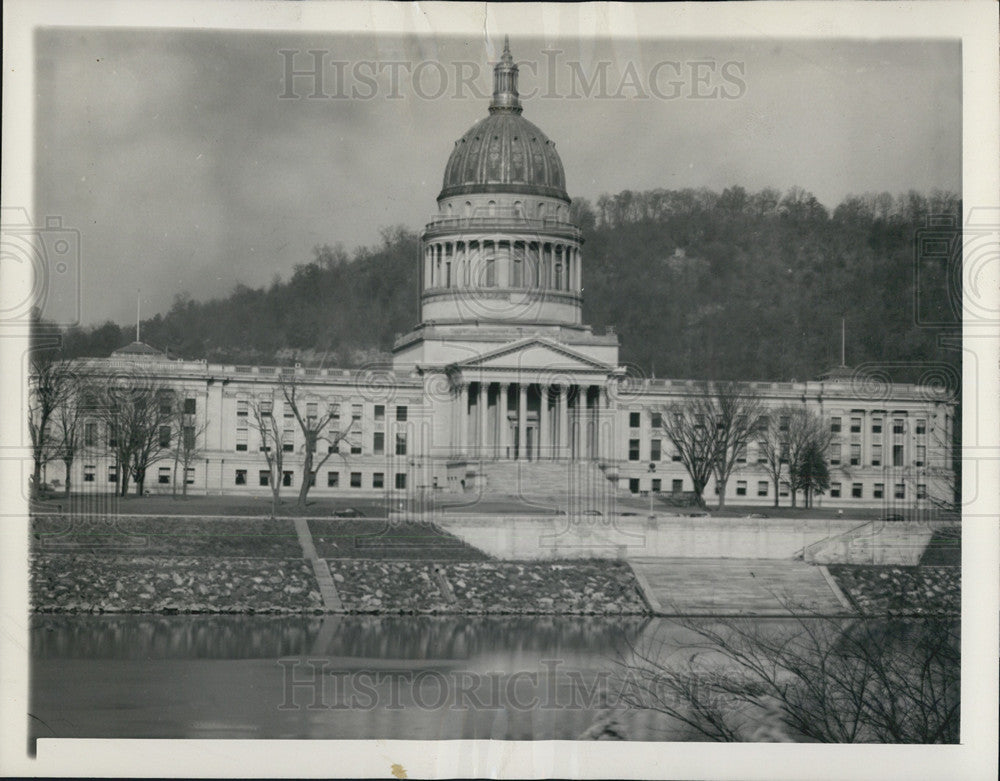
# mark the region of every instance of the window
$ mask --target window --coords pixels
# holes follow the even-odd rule
[[[169,466],[163,466],[158,468],[158,484],[170,484],[171,470]]]
[[[629,424],[630,428],[640,428],[640,421],[641,417],[639,412],[629,412]]]
[[[237,416],[244,418],[248,416],[248,401],[245,399],[237,399]]]
[[[830,494],[831,498],[841,498],[841,482],[830,482]]]
[[[183,431],[183,447],[185,451],[192,451],[196,448],[195,434],[195,430],[193,426],[184,426]]]
[[[863,483],[852,483],[852,498],[856,498],[858,499],[863,498]]]
[[[657,429],[662,428],[662,414],[659,412],[651,412],[651,424],[652,428]]]
[[[904,434],[904,424],[903,419],[897,418],[893,420],[893,434]]]
[[[376,404],[374,407],[374,421],[385,421],[385,405]]]
[[[894,487],[894,499],[905,499],[905,484],[897,483]]]
[[[747,463],[747,456],[748,452],[746,444],[741,444],[739,448],[736,455],[736,459],[737,463]]]
[[[629,461],[638,461],[640,457],[640,439],[629,439]]]
[[[259,486],[270,486],[270,470],[259,470]]]
[[[884,483],[875,483],[873,487],[873,498],[879,499],[883,498],[884,494]]]
[[[768,462],[767,453],[767,442],[762,441],[757,444],[758,460],[758,464],[765,464]]]
[[[282,478],[282,484],[284,487],[288,487],[292,486],[293,482],[293,471],[283,471]]]
[[[91,465],[84,465],[84,482],[95,482],[95,466]]]
[[[916,497],[918,500],[927,499],[927,488],[926,484],[917,484],[917,493]]]
[[[108,474],[107,483],[117,483],[117,466],[108,466]]]
[[[874,434],[882,434],[882,425],[883,423],[882,418],[874,418],[872,421],[871,432]]]
[[[235,472],[235,485],[247,485],[247,469],[237,469]]]
[[[350,453],[353,455],[358,455],[362,453],[362,448],[360,442],[351,442],[350,447]]]
[[[352,421],[361,421],[363,408],[361,404],[352,404]]]
[[[258,409],[261,417],[270,417],[273,412],[273,400],[262,400],[259,402]]]
[[[384,473],[380,472],[377,472],[372,474],[372,488],[384,488]]]
[[[780,416],[779,421],[779,430],[784,432],[789,430],[790,422],[790,416]]]
[[[630,478],[628,482],[629,482],[629,493],[635,494],[639,493],[640,489],[640,482],[638,478]]]
[[[671,458],[672,462],[679,462],[682,460],[680,452],[676,450],[672,452]]]
[[[335,471],[329,471],[327,477],[327,487],[335,488],[339,486],[339,472]]]
[[[187,485],[193,485],[195,482],[195,468],[187,468],[185,471],[185,481]]]
[[[185,398],[183,412],[186,415],[192,415],[196,414],[196,398]]]
[[[769,488],[769,483],[766,481],[758,481],[758,486],[757,493],[758,497],[764,497],[768,496]]]
[[[763,415],[758,419],[758,431],[765,431],[769,430],[770,424],[770,420],[769,416]]]
[[[336,433],[331,432],[330,436],[330,440],[328,444],[328,453],[332,453],[334,454],[339,453],[339,448],[340,442]]]
[[[247,451],[248,447],[247,438],[248,438],[247,429],[237,429],[236,434],[236,451]]]
[[[384,453],[385,436],[383,432],[375,432],[373,435],[373,453],[376,455],[383,455]]]
[[[920,435],[924,435],[926,432],[926,419],[916,419],[915,434]]]
[[[903,465],[903,445],[893,445],[893,466],[899,467]]]
[[[830,445],[830,451],[829,461],[830,465],[839,465],[841,462],[841,445],[838,443],[834,443]]]
[[[396,406],[396,420],[404,422],[408,420],[408,407],[404,405]]]
[[[842,429],[841,416],[835,416],[831,418],[831,432],[836,433],[840,433]]]
[[[859,443],[855,443],[850,445],[850,465],[855,466],[860,465],[861,453],[861,447]]]
[[[97,424],[94,422],[87,422],[84,427],[84,445],[90,447],[96,445],[97,435]]]
[[[404,432],[395,434],[395,454],[398,456],[405,456],[407,453],[407,434]]]
[[[850,432],[853,433],[860,433],[862,426],[862,417],[851,417]]]
[[[316,483],[316,472],[312,470],[309,474],[309,487],[315,487]]]
[[[402,490],[406,489],[407,477],[406,473],[395,473],[395,489]]]
[[[329,406],[328,411],[331,421],[340,421],[340,404],[337,402],[330,402]]]
[[[353,488],[360,488],[362,485],[362,473],[358,472],[352,472],[350,476],[350,486]]]
[[[736,487],[736,496],[747,496],[747,480],[738,480]]]
[[[679,493],[683,492],[683,479],[673,479],[671,489],[673,493]]]
[[[780,445],[780,463],[789,463],[789,442],[781,442]]]
[[[170,391],[160,391],[157,395],[159,410],[160,415],[169,415],[172,413],[173,399],[173,393]]]
[[[662,482],[660,478],[654,478],[651,482],[651,490],[655,493],[661,492],[661,488]]]
[[[287,428],[283,430],[282,441],[282,452],[294,452],[295,438],[294,433],[294,429]]]
[[[107,434],[108,438],[108,446],[112,448],[117,447],[117,433],[114,424],[109,425]]]
[[[872,447],[872,453],[871,464],[876,467],[881,466],[882,462],[882,445],[878,444],[874,444]]]
[[[158,434],[158,443],[161,448],[165,448],[170,447],[171,439],[171,430],[170,426],[160,426]]]
[[[660,461],[662,456],[661,440],[657,439],[653,439],[650,443],[650,457],[651,461]]]
[[[916,457],[914,462],[917,467],[921,467],[925,465],[926,451],[926,447],[922,445],[916,445]]]
[[[306,411],[307,423],[311,425],[315,424],[318,414],[318,402],[307,402]]]

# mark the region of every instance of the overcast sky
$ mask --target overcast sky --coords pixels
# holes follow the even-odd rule
[[[136,289],[142,287],[143,316],[168,309],[175,294],[185,291],[200,299],[226,295],[238,281],[257,287],[311,259],[314,245],[342,243],[349,249],[378,242],[380,228],[399,223],[418,230],[432,213],[453,142],[486,113],[496,49],[477,40],[175,31],[43,30],[37,35],[36,220],[55,214],[82,233],[82,323],[134,319]],[[515,39],[511,49],[520,66],[525,115],[555,141],[565,167],[569,193],[591,199],[625,189],[743,186],[749,190],[801,186],[831,208],[850,192],[961,189],[961,56],[958,42],[798,41],[636,41]],[[298,76],[288,96],[284,50],[298,51],[292,66],[311,71],[314,60],[307,50],[322,50],[323,83]],[[53,306],[46,314],[65,321],[73,318]]]

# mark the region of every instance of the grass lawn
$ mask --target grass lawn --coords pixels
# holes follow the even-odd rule
[[[55,497],[31,503],[34,512],[98,515],[135,514],[160,516],[169,515],[227,515],[269,518],[271,510],[271,496],[204,496],[174,497],[170,496],[120,497],[101,495],[72,494],[69,498]],[[309,516],[332,516],[336,511],[351,508],[358,510],[366,517],[385,517],[387,510],[385,500],[380,497],[334,497],[310,498],[305,509],[297,506],[297,493],[288,492],[282,499],[278,515],[284,517]]]
[[[311,519],[309,524],[316,550],[321,557],[331,559],[410,559],[444,561],[474,561],[487,560],[488,556],[432,523],[367,519],[347,519],[323,520]]]

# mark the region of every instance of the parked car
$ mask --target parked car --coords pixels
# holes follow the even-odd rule
[[[357,509],[352,507],[348,507],[336,511],[332,514],[336,517],[350,518],[357,517],[364,517],[364,513]]]
[[[883,516],[878,520],[883,521],[901,521],[905,520],[904,515],[899,513],[891,513]]]

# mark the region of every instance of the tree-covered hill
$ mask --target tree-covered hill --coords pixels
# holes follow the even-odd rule
[[[839,361],[841,317],[847,322],[847,363],[891,364],[898,379],[916,379],[905,365],[943,363],[957,366],[958,352],[940,347],[939,336],[956,331],[960,321],[952,303],[958,258],[921,257],[915,252],[929,217],[948,215],[960,226],[961,202],[951,193],[858,196],[846,199],[831,213],[803,190],[749,192],[735,186],[720,194],[706,190],[628,192],[573,204],[574,217],[584,232],[584,320],[598,328],[614,326],[622,338],[622,361],[659,377],[806,380]],[[178,357],[242,363],[289,362],[349,366],[388,356],[395,335],[411,328],[418,320],[419,238],[414,231],[399,227],[384,231],[380,245],[348,254],[340,247],[322,247],[288,279],[257,290],[238,284],[228,298],[199,302],[180,294],[170,311],[142,323],[143,340]],[[131,340],[131,328],[109,323],[87,329],[72,329],[64,335],[66,356],[105,355]]]

